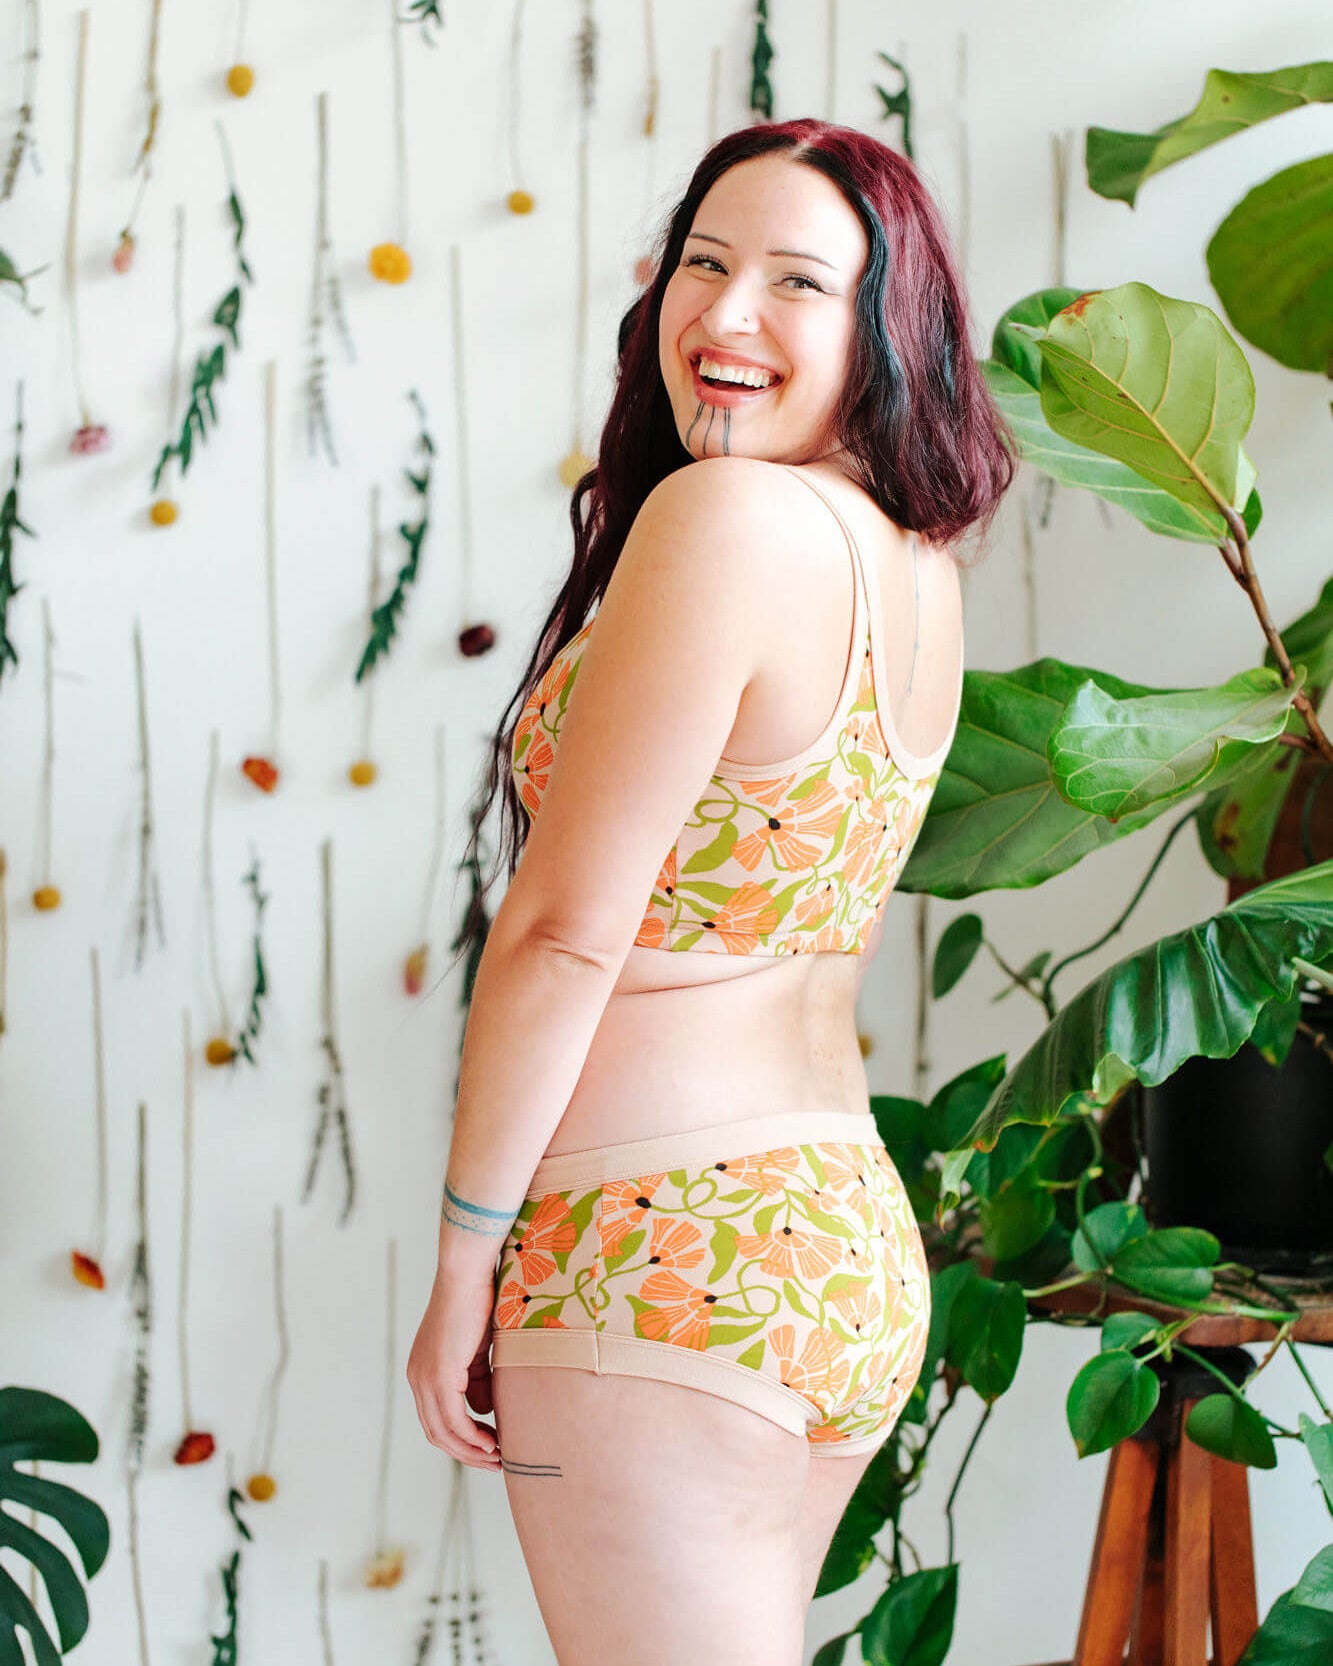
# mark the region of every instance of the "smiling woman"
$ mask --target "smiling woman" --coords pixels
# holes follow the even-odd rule
[[[520,1543],[561,1666],[608,1659],[798,1666],[808,1601],[831,1535],[866,1464],[892,1432],[920,1371],[930,1316],[929,1269],[906,1194],[875,1126],[856,1029],[854,999],[893,888],[925,818],[958,722],[963,672],[962,599],[955,542],[983,535],[1015,468],[1014,447],[969,353],[967,306],[939,213],[909,161],[854,130],[801,121],[747,128],[712,147],[662,231],[654,278],[621,323],[619,377],[595,465],[574,490],[574,561],[494,742],[468,856],[498,792],[507,821],[508,890],[487,929],[483,893],[458,953],[484,945],[468,1011],[433,1293],[407,1369],[427,1438],[464,1462],[503,1469]]]

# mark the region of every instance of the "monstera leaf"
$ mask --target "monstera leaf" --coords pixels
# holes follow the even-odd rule
[[[60,1657],[82,1639],[90,1622],[86,1595],[71,1562],[60,1549],[4,1507],[6,1503],[53,1518],[72,1540],[89,1579],[102,1567],[110,1544],[107,1517],[98,1505],[68,1486],[18,1470],[15,1463],[35,1459],[45,1462],[86,1463],[96,1459],[99,1439],[90,1424],[69,1403],[43,1391],[11,1386],[0,1389],[0,1548],[11,1550],[32,1564],[43,1580],[55,1617],[60,1643],[56,1646],[20,1585],[0,1566],[0,1666],[23,1666],[18,1631],[27,1631],[37,1666],[60,1666]]]
[[[1247,340],[1289,368],[1327,375],[1333,340],[1333,155],[1322,155],[1287,168],[1252,189],[1217,228],[1206,250],[1209,275],[1234,328]]]
[[[1085,155],[1088,186],[1103,197],[1122,200],[1133,206],[1139,189],[1148,177],[1239,132],[1291,110],[1333,99],[1333,63],[1319,61],[1255,74],[1214,69],[1207,72],[1203,93],[1194,110],[1148,134],[1120,132],[1096,126],[1088,128]]]
[[[1255,889],[1206,920],[1157,941],[1115,963],[1070,1000],[994,1090],[963,1143],[944,1157],[940,1210],[953,1206],[976,1146],[991,1151],[1002,1129],[1013,1122],[1044,1124],[1054,1121],[1072,1095],[1089,1091],[1097,1103],[1106,1104],[1134,1078],[1152,1086],[1166,1080],[1190,1057],[1228,1058],[1239,1049],[1270,1002],[1290,1000],[1300,974],[1297,959],[1319,967],[1333,959],[1333,864],[1330,860]]]
[[[1186,541],[1215,544],[1228,534],[1224,519],[1214,505],[1206,508],[1183,502],[1127,465],[1056,431],[1048,421],[1041,403],[1042,356],[1033,336],[1024,329],[1045,329],[1054,317],[1084,293],[1070,288],[1051,288],[1025,296],[1001,317],[992,336],[992,357],[980,363],[991,393],[1014,433],[1024,459],[1063,485],[1088,490],[1138,519],[1150,531]],[[1256,532],[1262,513],[1258,492],[1250,491],[1243,515],[1249,536]]]

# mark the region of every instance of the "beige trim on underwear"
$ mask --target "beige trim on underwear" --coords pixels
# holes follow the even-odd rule
[[[786,1146],[832,1141],[875,1146],[883,1143],[872,1113],[810,1110],[775,1113],[631,1142],[546,1155],[538,1162],[526,1198],[687,1166],[693,1162],[746,1156]]]

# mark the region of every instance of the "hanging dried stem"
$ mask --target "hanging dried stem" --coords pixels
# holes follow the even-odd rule
[[[369,632],[374,630],[375,615],[382,580],[380,511],[381,489],[378,484],[373,484],[370,493],[370,532],[367,625]],[[362,714],[361,758],[366,759],[372,758],[372,739],[375,678],[367,678],[364,682],[364,696]]]
[[[436,43],[431,33],[431,28],[442,29],[444,25],[444,19],[440,10],[440,0],[409,0],[406,22],[420,25],[423,38],[428,46],[433,47]]]
[[[146,1194],[147,1132],[146,1103],[138,1103],[136,1174],[136,1243],[130,1286],[136,1323],[135,1363],[129,1439],[130,1471],[135,1474],[142,1468],[144,1445],[148,1425],[150,1384],[149,1353],[152,1325],[152,1304],[148,1249],[148,1219]]]
[[[327,362],[323,352],[324,309],[327,278],[330,267],[331,245],[328,232],[327,194],[328,153],[327,128],[327,92],[321,91],[316,98],[317,130],[317,211],[309,328],[310,358],[306,382],[308,451],[312,457],[321,442],[331,464],[338,466],[326,399],[325,374]]]
[[[273,1224],[273,1266],[275,1317],[279,1346],[278,1358],[266,1389],[260,1416],[261,1433],[259,1470],[266,1475],[271,1475],[278,1417],[280,1388],[289,1360],[290,1346],[285,1297],[282,1216],[281,1206],[275,1206]]]
[[[209,423],[216,425],[217,414],[213,399],[213,386],[225,377],[227,362],[226,340],[196,359],[191,381],[190,400],[184,415],[178,439],[164,447],[152,476],[151,487],[156,493],[164,470],[172,457],[177,457],[182,477],[188,472],[196,442],[206,440]],[[228,206],[233,224],[233,246],[241,278],[252,285],[253,276],[243,250],[245,219],[232,177],[229,152],[224,131],[218,122],[217,129],[228,179]],[[231,287],[218,303],[211,320],[230,340],[234,350],[239,351],[239,326],[243,293],[239,282]]]
[[[213,982],[220,1034],[228,1036],[232,1033],[232,1024],[220,967],[217,924],[213,850],[213,834],[214,812],[219,763],[219,735],[215,729],[210,735],[209,767],[206,784],[203,826],[201,874],[205,916],[205,931],[209,964]]]
[[[318,1623],[324,1666],[334,1666],[334,1659],[330,1621],[328,1587],[328,1561],[320,1558],[318,1575],[317,1606]]]
[[[316,1094],[320,1110],[302,1198],[303,1203],[311,1196],[325,1139],[331,1122],[336,1126],[344,1172],[344,1203],[338,1224],[345,1225],[353,1206],[356,1188],[343,1068],[336,1038],[332,906],[332,841],[326,838],[321,848],[322,870],[322,954],[321,1007],[323,1030],[320,1046],[325,1056],[326,1074]]]
[[[436,892],[447,841],[447,816],[445,730],[442,724],[435,728],[434,771],[435,797],[434,828],[431,857],[423,896],[418,937],[422,945],[428,942]]]
[[[151,177],[153,153],[157,136],[161,111],[161,100],[158,87],[157,70],[162,0],[151,0],[151,22],[145,81],[148,110],[146,133],[132,171],[140,176],[130,215],[120,234],[122,245],[134,246],[133,225],[140,211],[145,193]]]
[[[158,876],[154,864],[154,823],[152,803],[151,768],[143,654],[140,624],[136,616],[134,638],[138,726],[142,783],[139,840],[139,872],[135,911],[136,971],[141,969],[147,941],[150,908],[157,928],[160,947],[165,948],[165,934],[162,917]]]
[[[257,1039],[263,1027],[259,1001],[268,993],[268,987],[261,932],[263,911],[269,899],[259,888],[259,864],[257,856],[252,853],[252,864],[242,883],[250,889],[254,908],[255,920],[253,936],[253,983],[246,1021],[238,1036],[237,1049],[253,1066],[256,1062],[250,1043]]]
[[[238,1542],[229,1558],[219,1569],[225,1610],[225,1630],[220,1634],[209,1634],[214,1649],[212,1666],[235,1666],[238,1658],[238,1601],[239,1573],[242,1545]],[[226,1505],[240,1540],[251,1541],[254,1536],[239,1515],[239,1508],[245,1499],[232,1483],[229,1459]]]
[[[900,116],[902,124],[901,133],[903,152],[910,159],[914,159],[911,131],[912,97],[910,79],[902,62],[881,51],[877,54],[881,60],[898,70],[902,77],[902,86],[896,93],[890,94],[877,83],[875,88],[881,99],[883,106],[881,113],[883,119]]]
[[[28,44],[22,56],[23,68],[22,91],[15,134],[11,144],[3,181],[0,187],[0,202],[8,201],[13,192],[25,154],[31,153],[36,171],[40,174],[34,129],[37,76],[40,57],[39,44],[39,0],[24,0],[24,14],[27,21]]]
[[[392,1438],[392,1418],[398,1383],[396,1331],[397,1244],[395,1238],[390,1237],[387,1248],[385,1330],[385,1396],[377,1477],[373,1537],[373,1554],[377,1559],[386,1553],[385,1522]]]
[[[512,187],[517,190],[525,188],[526,175],[520,160],[521,79],[520,73],[522,34],[525,0],[514,0],[510,37],[508,72],[507,136]]]
[[[408,217],[407,212],[408,190],[407,171],[408,163],[403,62],[399,20],[397,14],[397,0],[390,0],[395,150],[396,243],[406,249],[408,241]]]
[[[188,1330],[194,1136],[193,1057],[189,1008],[183,1010],[184,1089],[182,1135],[182,1211],[177,1323],[179,1366],[182,1401],[183,1427],[187,1434],[195,1429],[191,1403]]]
[[[139,1470],[131,1467],[127,1476],[127,1485],[129,1509],[129,1530],[128,1534],[132,1587],[136,1617],[140,1666],[150,1666],[146,1611],[142,1573],[137,1492]]]
[[[104,1265],[106,1250],[108,1199],[108,1152],[105,1047],[99,953],[95,945],[90,948],[92,977],[95,1086],[96,1189],[96,1212],[92,1254],[99,1268]]]
[[[0,683],[3,679],[6,664],[11,663],[17,668],[19,661],[18,651],[8,636],[9,607],[24,585],[16,581],[14,569],[14,533],[21,532],[30,538],[36,535],[20,519],[18,494],[22,468],[23,404],[24,381],[19,379],[16,391],[16,420],[14,461],[10,484],[0,505]]]
[[[836,121],[836,80],[838,45],[838,17],[837,0],[826,0],[826,58],[825,119],[831,122]]]
[[[427,1599],[427,1612],[418,1636],[412,1666],[424,1666],[431,1652],[448,1570],[449,1553],[452,1546],[461,1504],[464,1466],[455,1459],[450,1459],[451,1487],[438,1541],[432,1589]],[[461,1659],[461,1650],[454,1654],[455,1661]]]
[[[956,106],[958,114],[959,196],[957,243],[962,266],[965,272],[969,261],[971,243],[971,191],[970,136],[967,114],[968,39],[966,31],[959,32],[958,43],[957,82]]]
[[[0,846],[0,1038],[6,1033],[8,942],[8,913],[7,890],[8,865],[4,847]]]
[[[768,12],[766,0],[756,0],[755,19],[755,35],[751,58],[752,75],[749,99],[749,107],[755,116],[772,122],[774,105],[773,90],[768,74],[768,69],[775,55],[767,30]]]
[[[270,696],[270,758],[278,757],[281,710],[281,695],[277,587],[277,528],[276,505],[277,445],[276,423],[277,381],[277,362],[271,359],[265,366],[265,584]]]
[[[407,588],[417,579],[422,548],[429,523],[429,498],[431,479],[431,460],[436,452],[427,428],[424,407],[414,389],[409,395],[417,411],[421,426],[415,445],[426,456],[426,465],[420,476],[404,469],[407,480],[422,501],[421,519],[414,525],[400,524],[398,531],[408,547],[408,556],[398,573],[394,589],[384,603],[373,610],[370,636],[354,676],[354,681],[359,684],[389,648],[396,636],[398,620],[405,604]]]
[[[83,389],[78,321],[77,226],[83,140],[87,51],[90,14],[86,7],[80,11],[75,92],[73,151],[64,256],[65,285],[70,325],[73,375],[82,428],[93,427]]]
[[[598,33],[593,11],[593,0],[581,0],[581,22],[576,44],[580,102],[581,110],[585,116],[591,113],[595,105],[597,74],[597,55]]]

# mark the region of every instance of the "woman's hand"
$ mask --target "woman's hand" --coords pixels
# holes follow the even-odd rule
[[[482,1415],[493,1411],[491,1376],[488,1358],[495,1289],[489,1280],[479,1283],[448,1280],[438,1271],[428,1304],[414,1341],[406,1370],[420,1421],[430,1443],[471,1467],[496,1470],[500,1468],[499,1446],[492,1430],[469,1415],[467,1405]]]

